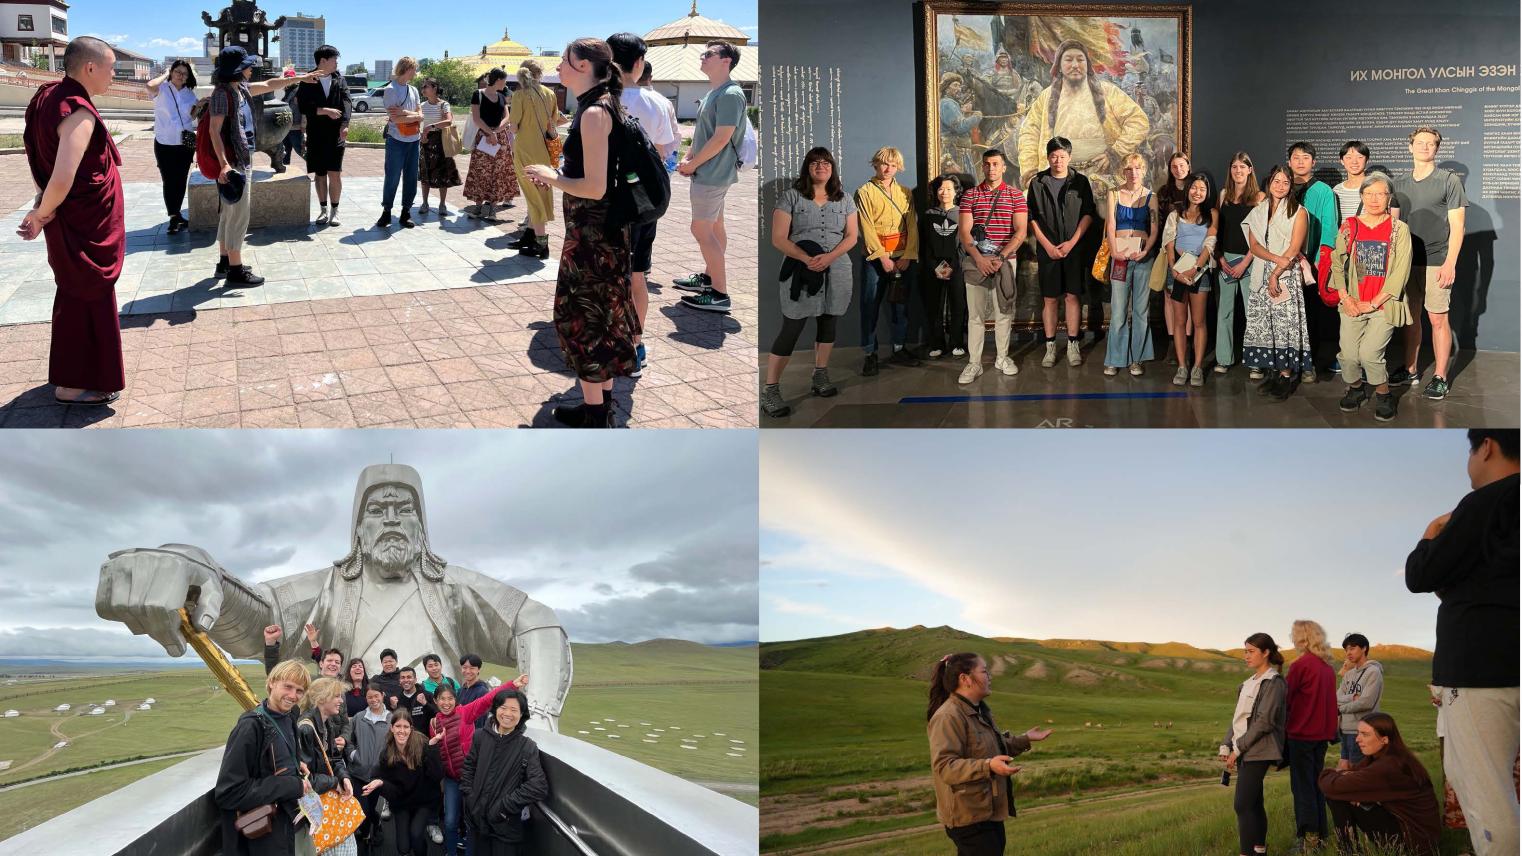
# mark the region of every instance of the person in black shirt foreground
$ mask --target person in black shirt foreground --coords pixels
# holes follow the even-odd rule
[[[1473,489],[1453,511],[1433,520],[1406,562],[1406,583],[1410,592],[1435,592],[1440,600],[1432,683],[1440,696],[1439,731],[1445,735],[1443,759],[1444,774],[1458,796],[1477,856],[1518,853],[1518,808],[1512,773],[1519,746],[1519,670],[1516,654],[1519,644],[1519,432],[1515,429],[1477,429],[1467,432],[1471,448],[1467,467]]]
[[[223,854],[287,854],[294,853],[298,800],[312,788],[303,776],[297,756],[295,722],[298,715],[297,705],[311,682],[307,671],[299,660],[280,662],[267,676],[268,698],[240,716],[229,735],[212,797],[220,813]],[[257,839],[244,838],[236,828],[237,815],[274,804],[270,831]]]

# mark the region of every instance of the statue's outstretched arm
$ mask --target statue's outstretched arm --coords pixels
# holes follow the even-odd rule
[[[158,548],[139,548],[113,552],[101,567],[96,599],[97,614],[104,619],[123,622],[135,635],[149,635],[173,657],[185,653],[185,643],[179,632],[179,609],[186,608],[194,625],[235,658],[259,658],[263,651],[262,628],[278,621],[268,593],[261,587],[245,583],[227,572],[199,547],[168,543]]]

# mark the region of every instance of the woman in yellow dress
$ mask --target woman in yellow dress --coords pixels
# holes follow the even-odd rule
[[[509,120],[515,135],[513,149],[514,163],[528,208],[528,223],[513,246],[524,256],[545,259],[549,257],[547,225],[554,217],[552,188],[526,180],[525,169],[534,164],[558,168],[559,126],[565,123],[566,117],[559,109],[555,94],[541,83],[542,67],[534,60],[525,60],[517,72],[519,86],[511,98]],[[550,142],[555,141],[556,157],[551,156]]]

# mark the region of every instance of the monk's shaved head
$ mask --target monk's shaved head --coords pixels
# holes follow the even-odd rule
[[[71,74],[81,70],[85,63],[92,62],[104,65],[114,64],[114,51],[111,45],[103,40],[89,36],[79,36],[70,41],[66,48],[63,58],[65,72]]]

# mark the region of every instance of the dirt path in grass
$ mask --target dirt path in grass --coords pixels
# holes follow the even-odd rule
[[[762,835],[796,832],[806,828],[826,828],[837,827],[868,818],[879,821],[918,814],[918,811],[836,817],[837,812],[848,811],[861,812],[865,807],[855,795],[865,791],[889,795],[915,789],[926,792],[931,789],[930,777],[925,777],[839,786],[828,789],[827,793],[851,792],[851,797],[820,800],[814,795],[791,795],[762,799]],[[776,856],[801,856],[807,854],[836,852],[865,845],[890,841],[940,830],[941,825],[933,823],[868,834],[796,848],[765,851]],[[1114,801],[1136,796],[1202,789],[1216,783],[1211,780],[1185,782],[1142,790],[1119,791],[1019,809],[1021,816]]]

